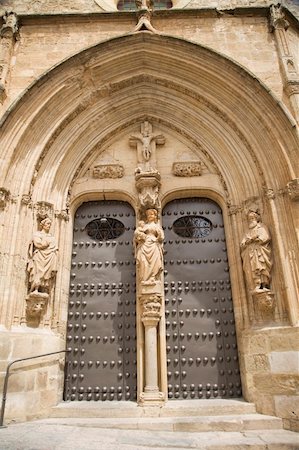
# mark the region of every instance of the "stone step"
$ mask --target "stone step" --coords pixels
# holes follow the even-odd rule
[[[214,399],[212,400],[191,400],[169,401],[162,407],[139,407],[136,403],[132,402],[63,402],[52,408],[50,415],[53,418],[124,418],[159,417],[186,417],[209,416],[231,415],[254,414],[256,411],[254,404],[248,403],[241,399]]]
[[[179,450],[197,449],[204,450],[299,450],[299,434],[284,430],[250,430],[238,432],[232,431],[196,432],[192,433],[179,431],[175,433],[171,431],[131,430],[96,428],[89,428],[85,430],[81,426],[71,425],[60,425],[58,421],[52,423],[38,420],[33,422],[12,425],[2,430],[0,438],[1,442],[0,447],[6,450],[14,450],[18,449],[27,450],[35,449],[44,450],[51,448],[57,450],[69,450],[73,449],[96,450],[100,449],[109,450]]]
[[[62,418],[45,419],[39,423],[53,425],[62,425],[89,428],[119,429],[130,430],[144,430],[161,431],[184,432],[209,432],[207,431],[218,432],[224,431],[233,432],[240,432],[250,430],[276,430],[283,429],[282,420],[276,417],[263,415],[257,414],[228,415],[188,417],[153,417],[131,418]]]

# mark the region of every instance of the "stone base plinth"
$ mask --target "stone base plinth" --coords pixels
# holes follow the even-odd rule
[[[165,403],[165,395],[164,393],[157,390],[153,390],[148,389],[146,393],[146,391],[141,393],[140,397],[138,402],[139,406],[163,406]]]

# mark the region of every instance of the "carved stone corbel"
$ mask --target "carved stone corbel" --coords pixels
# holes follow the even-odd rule
[[[18,20],[16,14],[12,12],[6,12],[3,18],[3,24],[0,30],[0,98],[1,104],[6,97],[6,90],[8,79],[10,64],[11,59],[15,42],[18,38]]]
[[[31,207],[33,206],[33,204],[32,199],[30,194],[23,194],[21,198],[21,204],[24,205]]]
[[[154,7],[154,2],[151,0],[137,0],[135,1],[137,10],[138,10],[137,15],[138,22],[136,26],[132,32],[136,32],[146,30],[155,33],[157,33],[157,31],[153,26],[151,23],[152,15]]]
[[[265,197],[269,200],[274,200],[276,196],[275,193],[275,191],[271,188],[267,189],[265,189],[264,192]]]
[[[242,212],[242,207],[239,205],[233,205],[230,203],[227,204],[228,208],[228,215],[230,216],[235,215],[241,212]]]
[[[63,221],[68,222],[70,218],[68,211],[65,209],[60,211],[56,210],[54,214],[55,218],[57,218],[61,220],[65,220]]]
[[[287,184],[287,188],[289,196],[293,201],[298,201],[299,199],[299,178],[297,178],[292,180]]]
[[[159,210],[161,206],[159,197],[159,193],[161,184],[161,177],[158,171],[145,172],[140,169],[136,169],[135,176],[136,188],[138,192],[138,207],[140,214],[144,213],[146,209],[153,208]]]
[[[10,191],[3,187],[1,188],[0,189],[0,209],[4,209],[6,206],[8,202],[11,198],[11,196]]]
[[[253,303],[254,313],[255,322],[260,324],[271,321],[274,321],[275,317],[275,313],[276,303],[274,293],[270,291],[265,291],[263,292],[254,292],[252,295],[253,299]]]
[[[49,297],[48,293],[35,292],[31,292],[26,298],[26,319],[27,325],[33,328],[37,328],[43,321],[47,308]]]

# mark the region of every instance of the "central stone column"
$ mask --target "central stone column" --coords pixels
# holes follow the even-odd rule
[[[161,319],[164,309],[163,274],[164,265],[163,254],[163,247],[164,233],[159,221],[160,202],[159,193],[161,176],[156,168],[156,146],[165,144],[165,139],[163,135],[153,132],[153,125],[146,119],[141,125],[141,131],[130,136],[130,146],[137,149],[137,158],[138,166],[135,172],[136,188],[138,195],[138,221],[134,236],[134,240],[136,264],[138,306],[137,311],[137,334],[139,342],[138,361],[138,400],[140,405],[146,405],[157,406],[164,402],[167,393],[166,364],[164,355],[165,347],[165,336],[164,323]]]
[[[144,326],[145,338],[145,381],[144,392],[141,393],[140,399],[140,403],[143,404],[160,405],[165,399],[165,394],[159,391],[158,368],[158,355],[157,350],[158,346],[157,337],[157,329],[161,316],[161,312],[162,296],[157,293],[143,293],[140,297],[140,301],[142,305],[142,314],[141,319]]]
[[[147,209],[145,212],[146,221],[140,220],[136,229],[134,237],[137,274],[138,299],[140,311],[140,318],[144,328],[144,360],[145,382],[139,397],[139,403],[143,405],[147,404],[154,405],[159,405],[164,401],[165,397],[164,393],[159,390],[158,345],[157,328],[161,318],[162,302],[163,297],[162,286],[163,262],[163,252],[162,248],[164,236],[163,230],[157,222],[158,213],[156,209]]]

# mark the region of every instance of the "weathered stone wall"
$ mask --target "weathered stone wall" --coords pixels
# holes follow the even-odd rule
[[[8,382],[8,391],[5,418],[12,420],[31,420],[37,417],[46,416],[49,412],[49,407],[62,400],[61,394],[63,386],[63,376],[64,354],[60,354],[16,363],[10,369],[10,376]],[[25,327],[21,330],[13,331],[9,333],[9,340],[6,333],[0,332],[0,371],[1,375],[0,380],[0,390],[2,394],[4,375],[8,362],[21,358],[25,358],[51,352],[55,352],[65,348],[65,340],[50,331],[40,330],[30,331]]]
[[[0,7],[0,11],[7,10],[13,10],[20,14],[46,14],[69,13],[82,13],[99,12],[103,9],[98,5],[96,1],[92,0],[63,0],[59,1],[55,0],[34,0],[29,2],[25,2],[22,0],[3,0]]]
[[[18,96],[36,79],[55,65],[83,49],[109,39],[131,32],[134,28],[136,21],[135,15],[129,14],[119,18],[113,14],[111,18],[100,16],[84,18],[30,19],[24,19],[20,29],[20,38],[15,47],[11,70],[11,77],[9,93],[5,106],[12,102]],[[200,14],[182,14],[174,13],[164,16],[157,13],[153,20],[153,24],[159,32],[175,36],[206,46],[232,59],[254,73],[278,98],[282,100],[282,83],[274,37],[269,31],[268,17],[255,16],[251,17],[233,17],[229,15],[222,15],[218,17],[204,17]],[[297,45],[294,35],[292,48]]]
[[[274,415],[283,418],[285,427],[291,429],[298,431],[299,406],[298,385],[299,380],[298,367],[299,337],[299,329],[286,327],[273,329],[258,330],[248,333],[243,333],[240,340],[243,356],[243,370],[247,375],[246,379],[247,381],[245,392],[247,399],[255,402],[257,409],[265,414]]]

